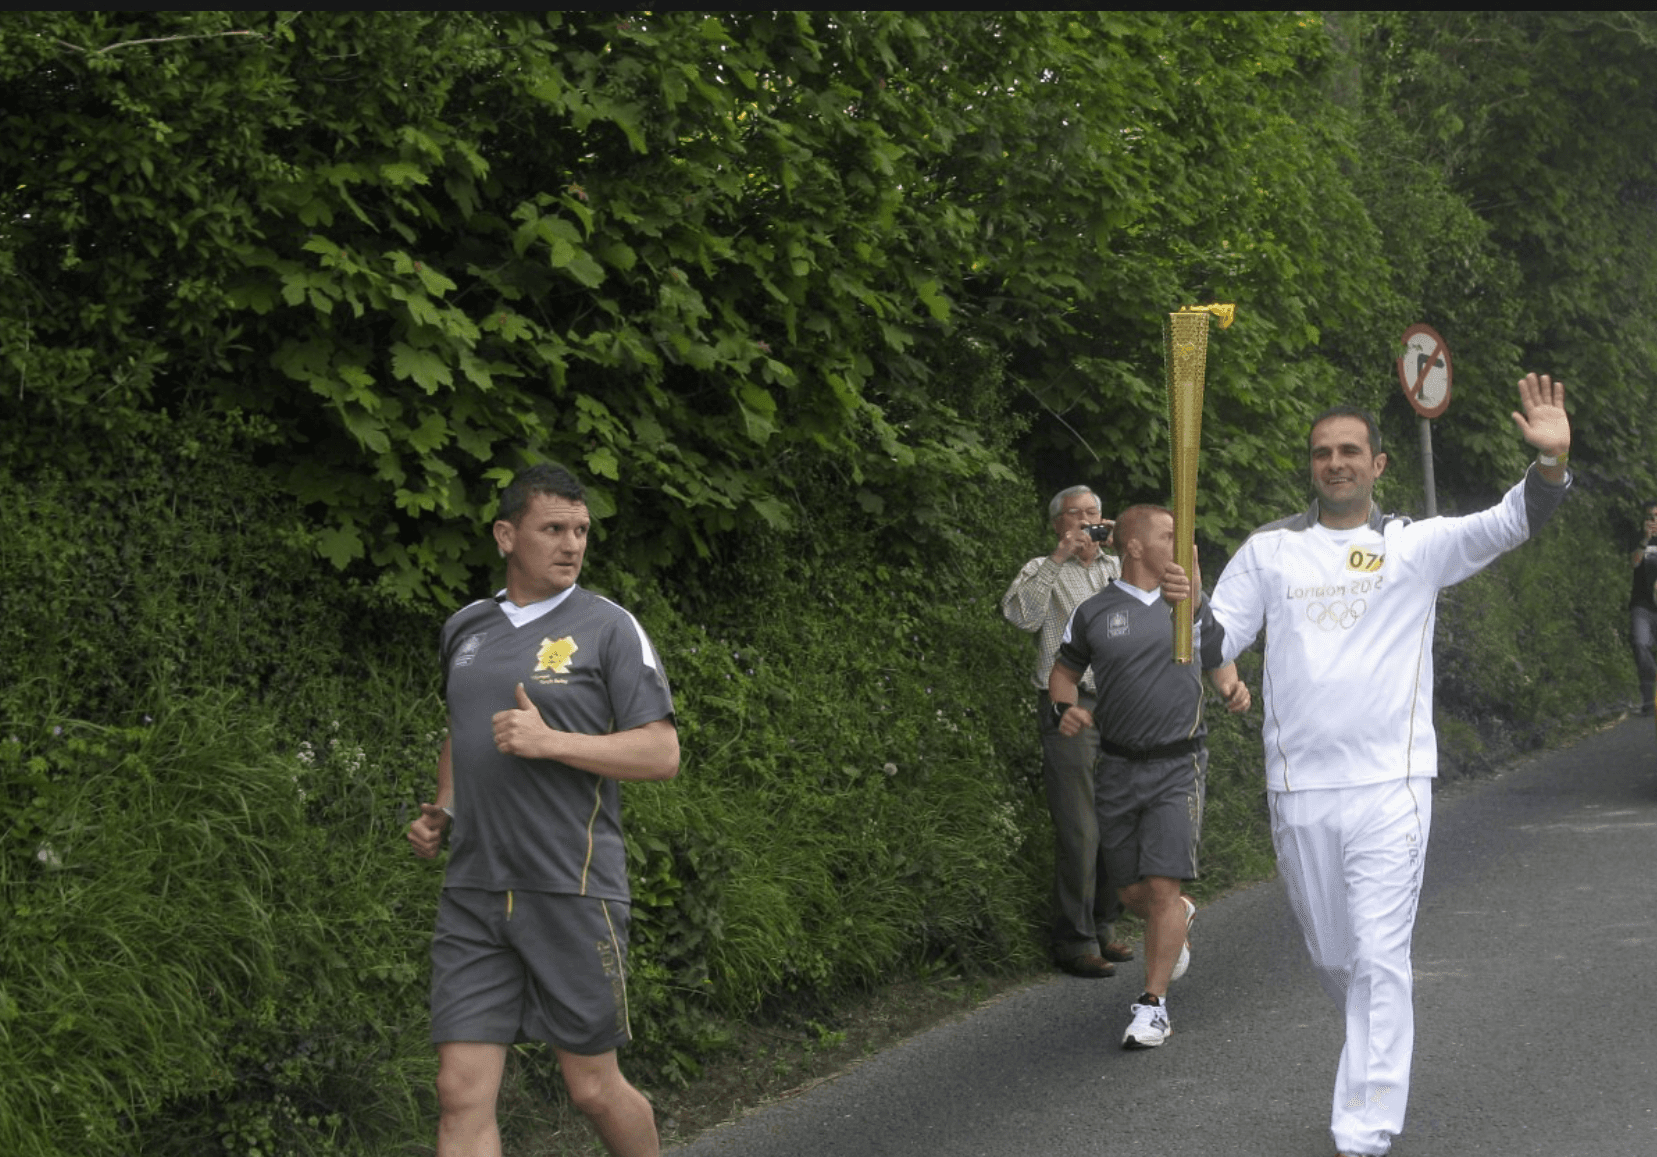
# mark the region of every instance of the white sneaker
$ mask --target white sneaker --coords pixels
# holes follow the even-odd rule
[[[1149,1005],[1134,1003],[1131,1007],[1133,1019],[1124,1034],[1122,1045],[1123,1049],[1146,1049],[1161,1046],[1172,1033],[1165,1000],[1161,1005]]]
[[[1190,948],[1188,938],[1182,945],[1181,952],[1171,973],[1170,980],[1177,980],[1183,977],[1188,970],[1190,962]],[[1186,908],[1186,923],[1188,932],[1196,913],[1196,907],[1190,898],[1182,895],[1181,900]]]

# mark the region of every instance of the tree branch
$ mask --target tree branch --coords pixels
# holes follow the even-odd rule
[[[57,38],[52,38],[53,42],[65,48],[88,55],[102,55],[122,48],[139,45],[164,43],[191,40],[245,36],[259,36],[263,34],[250,30],[234,30],[217,33],[188,34],[123,41],[97,49],[88,49]]]

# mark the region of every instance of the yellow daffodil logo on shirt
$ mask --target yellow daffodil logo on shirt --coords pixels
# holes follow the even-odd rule
[[[556,674],[568,674],[571,657],[579,649],[572,637],[566,636],[556,640],[544,639],[538,651],[536,672],[550,671]]]

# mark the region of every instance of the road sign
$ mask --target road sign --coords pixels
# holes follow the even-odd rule
[[[1408,327],[1401,339],[1405,351],[1397,360],[1400,384],[1412,407],[1424,418],[1437,418],[1447,409],[1450,399],[1452,364],[1450,351],[1441,336],[1430,325],[1419,324]]]

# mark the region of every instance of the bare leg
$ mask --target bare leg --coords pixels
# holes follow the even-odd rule
[[[1181,881],[1166,877],[1149,876],[1121,890],[1124,906],[1146,921],[1145,946],[1146,993],[1160,998],[1166,995],[1171,975],[1185,941],[1187,928],[1185,907],[1180,897]]]
[[[436,1083],[440,1110],[437,1144],[437,1157],[500,1157],[501,1145],[496,1116],[496,1104],[505,1063],[506,1046],[488,1042],[443,1042],[438,1045],[439,1071]]]
[[[650,1102],[622,1076],[614,1050],[595,1056],[586,1056],[554,1049],[573,1103],[583,1112],[595,1127],[610,1153],[618,1157],[658,1157],[659,1141]]]

